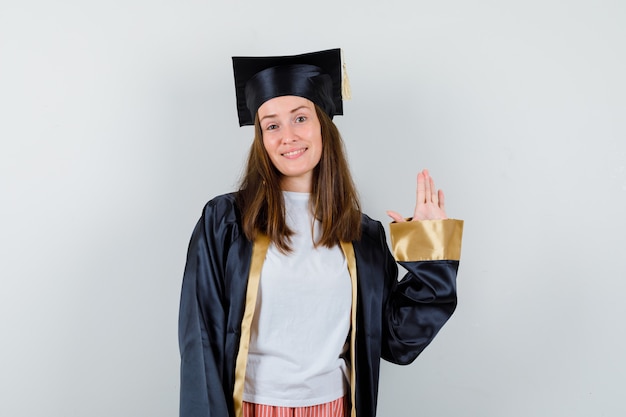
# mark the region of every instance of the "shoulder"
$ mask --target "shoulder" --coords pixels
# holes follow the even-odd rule
[[[234,191],[233,193],[222,194],[213,198],[207,202],[203,209],[202,217],[205,222],[218,223],[239,223],[240,217],[240,212],[237,205],[237,195]]]
[[[234,209],[236,204],[237,192],[232,192],[230,193],[223,194],[214,197],[205,204],[205,209],[215,209],[213,208],[222,209]]]
[[[376,242],[385,241],[385,234],[383,226],[380,221],[373,219],[366,214],[362,213],[361,216],[361,241],[365,243],[366,242]]]

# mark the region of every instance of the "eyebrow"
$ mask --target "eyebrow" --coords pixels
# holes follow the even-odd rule
[[[304,108],[304,109],[308,109],[310,108],[304,105],[302,105],[290,111],[291,114],[295,113]],[[269,118],[277,117],[277,115],[275,114],[268,114],[270,115],[266,115],[259,120],[259,122],[262,122],[264,119]]]

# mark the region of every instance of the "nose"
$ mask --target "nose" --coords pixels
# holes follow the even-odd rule
[[[297,135],[294,128],[289,124],[282,126],[282,136],[281,140],[283,144],[295,142],[297,138]]]

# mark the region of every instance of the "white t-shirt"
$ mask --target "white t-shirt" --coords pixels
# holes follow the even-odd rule
[[[314,239],[319,235],[320,223],[310,214],[308,193],[283,192],[285,203],[287,224],[295,233],[291,241],[292,252],[287,254],[280,253],[274,245],[270,245],[262,270],[255,313],[252,324],[251,336],[243,399],[248,402],[287,407],[300,407],[325,403],[344,396],[346,392],[346,362],[341,356],[345,351],[350,325],[351,293],[351,282],[345,258],[339,245],[331,249],[324,247],[314,248]]]

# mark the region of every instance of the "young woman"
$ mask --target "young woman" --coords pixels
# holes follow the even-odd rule
[[[374,417],[376,410],[380,358],[399,364],[410,364],[430,342],[452,314],[456,305],[456,275],[460,253],[463,221],[447,219],[442,191],[437,191],[427,170],[418,173],[416,207],[410,222],[391,210],[392,257],[382,225],[362,213],[344,154],[343,143],[331,117],[341,113],[342,69],[339,49],[295,56],[260,58],[233,58],[240,125],[255,124],[255,136],[239,191],[214,198],[206,206],[191,238],[183,282],[179,323],[179,339],[181,355],[181,417],[235,416],[240,417],[324,416],[331,417]],[[409,271],[399,282],[396,260]]]

